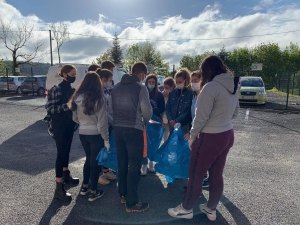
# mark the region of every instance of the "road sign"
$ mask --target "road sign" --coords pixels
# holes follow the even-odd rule
[[[252,71],[261,71],[262,70],[263,64],[261,63],[253,63],[251,66]]]

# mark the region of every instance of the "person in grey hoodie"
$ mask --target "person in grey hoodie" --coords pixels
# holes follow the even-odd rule
[[[80,195],[85,195],[90,192],[89,201],[91,202],[103,196],[104,192],[101,190],[97,190],[97,186],[99,174],[99,167],[96,159],[100,150],[104,147],[109,151],[110,146],[109,143],[108,122],[107,115],[107,109],[102,86],[100,82],[100,78],[96,72],[88,72],[70,100],[68,104],[70,109],[73,111],[73,120],[79,124],[79,136],[86,155],[86,159],[83,170],[83,175],[84,179]],[[89,180],[91,184],[89,188]]]
[[[150,103],[148,90],[141,82],[147,73],[147,68],[145,64],[141,62],[138,62],[133,65],[131,75],[127,74],[123,75],[121,81],[114,88],[111,94],[111,100],[110,105],[113,116],[113,126],[115,135],[118,161],[118,191],[121,199],[121,203],[126,203],[126,212],[141,212],[147,210],[150,204],[141,202],[139,200],[137,192],[138,185],[141,175],[141,171],[140,171],[143,155],[144,143],[143,132],[145,123],[149,122],[152,116],[152,109]]]
[[[200,205],[200,210],[207,215],[208,219],[212,221],[216,220],[216,208],[223,192],[223,171],[225,164],[227,155],[234,142],[234,135],[232,121],[233,118],[237,117],[239,110],[238,94],[239,82],[239,77],[234,77],[220,58],[216,56],[208,56],[202,63],[200,68],[202,73],[201,91],[198,97],[195,116],[190,133],[189,145],[191,149],[191,154],[189,172],[189,180],[186,194],[182,203],[176,207],[168,209],[169,216],[189,219],[193,218],[193,206],[202,192],[202,179],[206,172],[209,171],[209,180],[210,184],[209,193],[209,198],[207,204]]]

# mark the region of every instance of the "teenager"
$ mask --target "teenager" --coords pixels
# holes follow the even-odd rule
[[[76,123],[72,119],[72,111],[70,111],[67,105],[68,102],[75,90],[71,87],[71,83],[75,82],[76,76],[76,68],[72,65],[64,65],[59,74],[63,79],[63,81],[57,85],[53,86],[48,92],[47,101],[45,107],[47,111],[47,115],[44,120],[51,125],[57,149],[57,154],[55,166],[56,180],[56,187],[54,197],[61,200],[71,200],[71,194],[65,191],[65,184],[72,184],[76,185],[79,184],[79,179],[72,177],[68,168],[70,151],[74,132],[76,128]]]
[[[164,97],[165,103],[166,105],[169,97],[169,93],[175,88],[175,83],[173,78],[171,77],[167,77],[164,81],[163,86],[164,84],[164,89],[162,93]],[[164,135],[163,138],[164,142],[168,139],[170,132],[168,120],[165,112],[164,112],[162,117],[163,119],[163,126],[165,129]]]
[[[138,185],[141,175],[141,164],[143,156],[144,143],[143,132],[145,123],[149,122],[152,116],[152,110],[149,99],[149,94],[147,89],[141,82],[147,73],[147,68],[145,64],[141,62],[138,62],[133,65],[131,75],[127,74],[123,75],[121,81],[114,88],[111,95],[111,101],[110,105],[113,113],[113,124],[115,135],[118,160],[118,191],[121,199],[121,203],[126,203],[126,212],[143,212],[149,208],[149,204],[145,202],[140,202],[137,192]]]
[[[155,115],[159,117],[161,121],[156,121],[162,123],[162,113],[164,113],[165,109],[165,104],[163,95],[158,89],[158,81],[156,76],[157,75],[151,74],[146,77],[145,86],[147,87],[149,94],[150,103],[152,107],[153,113]],[[142,161],[141,175],[144,176],[147,174],[148,164],[148,158],[144,157]],[[149,171],[153,173],[155,173],[154,165],[153,161],[149,161]]]
[[[189,180],[186,194],[181,204],[174,208],[169,208],[168,212],[171,217],[193,219],[193,206],[202,192],[202,179],[206,172],[209,171],[209,177],[210,185],[208,203],[200,205],[200,210],[207,215],[208,219],[212,221],[216,220],[216,207],[222,195],[223,189],[223,171],[225,164],[227,155],[234,142],[234,135],[232,121],[238,114],[239,108],[238,95],[239,77],[234,77],[220,58],[216,56],[208,56],[202,63],[200,68],[202,73],[201,91],[198,97],[197,102],[196,112],[192,128],[190,132],[190,136],[189,145],[192,151],[190,160],[189,175]]]
[[[97,190],[97,183],[99,175],[99,167],[96,158],[102,148],[105,147],[109,150],[109,140],[107,117],[107,108],[99,76],[96,72],[88,72],[70,100],[69,107],[73,112],[73,120],[79,124],[79,136],[86,155],[86,160],[83,169],[83,184],[79,195],[85,195],[90,192],[90,196],[87,200],[91,202],[103,196],[103,190]],[[89,180],[91,184],[89,187]]]

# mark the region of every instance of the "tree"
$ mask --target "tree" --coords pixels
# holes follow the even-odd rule
[[[110,50],[112,59],[113,59],[114,64],[121,65],[122,63],[123,55],[122,57],[122,52],[119,39],[117,35],[115,33],[113,41],[113,45]]]
[[[38,56],[38,52],[39,52],[43,44],[43,40],[37,40],[33,46],[32,51],[21,51],[21,49],[27,45],[30,40],[34,38],[33,29],[35,27],[28,25],[27,21],[22,21],[18,24],[17,28],[13,28],[11,23],[7,23],[0,19],[0,38],[4,43],[5,47],[12,53],[12,70],[14,74],[15,68],[19,65],[26,63],[32,62],[33,59],[41,58],[42,56]]]
[[[0,75],[2,76],[6,76],[6,70],[7,66],[2,58],[0,61]]]
[[[107,60],[113,61],[111,50],[112,49],[107,49],[105,52],[100,55],[101,56],[96,58],[96,62],[93,61],[92,63],[94,64],[95,63],[99,65],[101,65],[102,61]]]
[[[189,55],[184,55],[180,62],[180,68],[187,68],[191,71],[193,71],[198,70],[202,61],[202,59],[201,55],[197,55],[193,57]]]
[[[144,43],[135,44],[130,46],[129,46],[126,52],[124,60],[124,67],[129,70],[132,65],[136,62],[138,61],[142,61],[148,66],[154,67],[152,72],[161,75],[167,76],[168,73],[169,65],[162,56],[160,52],[156,50],[150,42],[146,42]]]
[[[67,24],[61,22],[57,24],[52,23],[50,26],[50,28],[54,35],[54,39],[56,42],[58,54],[59,63],[61,63],[61,59],[60,50],[63,44],[67,42],[70,42],[70,35],[69,30]]]

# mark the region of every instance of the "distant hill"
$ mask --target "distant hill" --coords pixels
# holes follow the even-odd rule
[[[33,75],[46,75],[50,66],[50,63],[34,63],[33,61],[33,64],[25,63],[27,64],[21,64],[20,66],[20,70],[21,74],[19,75],[31,75],[31,67],[32,69]],[[10,69],[11,67],[11,61],[5,61],[5,65],[6,63]],[[11,69],[9,73],[11,74]]]

